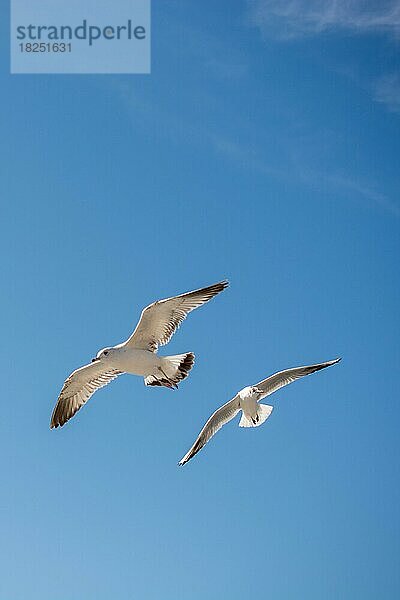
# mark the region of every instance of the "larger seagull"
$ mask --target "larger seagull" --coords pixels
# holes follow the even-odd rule
[[[74,371],[65,381],[52,415],[50,427],[55,428],[62,426],[86,403],[96,390],[106,385],[120,375],[126,373],[143,376],[145,384],[149,386],[164,386],[172,389],[177,387],[179,382],[186,378],[194,363],[194,354],[190,352],[178,355],[161,357],[157,355],[158,347],[167,344],[177,329],[190,312],[206,303],[228,286],[228,281],[222,281],[211,286],[152,303],[143,310],[136,328],[128,340],[118,345],[100,350],[92,362]]]
[[[179,465],[183,465],[199,452],[204,446],[219,429],[234,418],[241,409],[242,415],[239,424],[240,427],[257,427],[264,423],[271,413],[274,407],[264,404],[259,404],[259,401],[298,379],[339,362],[342,359],[338,358],[337,359],[318,364],[293,368],[278,372],[255,385],[246,387],[236,394],[234,398],[216,410],[206,423],[197,438],[193,445],[179,463]]]

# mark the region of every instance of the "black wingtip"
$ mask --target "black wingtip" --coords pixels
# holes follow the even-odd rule
[[[225,289],[229,286],[229,282],[227,279],[223,279],[223,280],[217,282],[207,287],[217,289],[221,291]]]
[[[59,423],[54,420],[52,416],[52,418],[50,424],[50,430],[51,430],[55,429],[59,427]]]

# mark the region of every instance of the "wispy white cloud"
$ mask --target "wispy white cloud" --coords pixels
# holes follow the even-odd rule
[[[397,37],[400,33],[400,0],[266,0],[248,0],[250,22],[257,27],[266,35],[274,37],[288,39],[301,36],[336,30],[350,30],[361,33],[372,32],[385,32]]]
[[[378,206],[383,211],[395,217],[400,218],[400,204],[388,196],[377,188],[376,184],[358,177],[352,174],[344,173],[343,170],[327,169],[306,161],[302,160],[294,160],[292,167],[294,176],[297,176],[298,180],[324,195],[329,190],[336,193],[339,198],[361,202],[371,206]]]
[[[341,190],[347,194],[350,194],[352,198],[358,198],[371,204],[380,206],[382,210],[398,218],[400,217],[400,206],[395,202],[377,189],[369,183],[362,182],[353,178],[339,174],[326,174],[322,175],[318,173],[314,173],[311,178],[314,184],[319,185],[329,186],[333,189]]]
[[[217,77],[226,80],[235,80],[243,78],[247,73],[248,69],[247,65],[243,62],[234,62],[214,57],[214,56],[205,61],[204,65],[208,72]]]
[[[360,201],[373,206],[378,206],[385,212],[395,217],[400,218],[400,205],[376,188],[373,183],[360,180],[356,177],[326,169],[317,164],[318,162],[310,157],[306,160],[303,154],[300,161],[300,151],[290,153],[286,170],[278,169],[270,163],[253,147],[247,147],[240,143],[215,135],[210,135],[210,140],[213,144],[216,151],[223,156],[239,165],[244,169],[249,169],[263,175],[291,183],[295,185],[300,182],[322,194],[328,190],[337,192],[338,197]],[[321,145],[318,150],[322,150]]]
[[[272,161],[258,145],[244,142],[240,137],[228,137],[212,127],[199,126],[184,118],[181,114],[162,109],[160,105],[142,98],[126,83],[117,86],[118,92],[135,127],[144,126],[165,135],[177,143],[188,143],[189,139],[191,145],[206,145],[218,156],[242,169],[294,185],[302,184],[324,195],[327,190],[336,190],[339,198],[363,201],[367,204],[378,206],[385,212],[399,218],[400,214],[400,205],[378,189],[373,182],[362,180],[355,175],[332,169],[326,165],[335,149],[334,142],[330,138],[329,132],[299,138],[292,132],[283,145],[282,155],[279,161]],[[285,167],[281,168],[282,160],[286,162]]]
[[[328,32],[345,31],[361,34],[366,33],[384,33],[398,40],[400,36],[400,0],[248,0],[248,18],[251,24],[259,29],[263,35],[284,41],[309,36],[314,36]],[[384,105],[386,109],[394,113],[400,113],[400,74],[396,72],[382,75],[380,78],[363,81],[355,72],[355,65],[351,63],[336,69],[346,75],[371,94],[373,100]]]
[[[373,87],[373,94],[374,100],[385,105],[391,112],[400,113],[400,73],[392,73],[394,74],[385,75],[376,82]]]
[[[380,206],[386,211],[397,217],[400,217],[400,206],[378,190],[370,185],[350,178],[337,175],[330,178],[333,184],[350,192],[356,192],[361,197]]]
[[[209,132],[209,139],[214,149],[217,153],[245,169],[248,169],[265,175],[283,179],[287,174],[284,170],[280,170],[273,165],[266,158],[261,156],[259,151],[255,147],[247,145],[243,143],[229,139],[221,135]]]

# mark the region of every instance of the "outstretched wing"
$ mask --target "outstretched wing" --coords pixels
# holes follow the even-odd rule
[[[158,301],[151,304],[143,310],[138,324],[135,330],[125,344],[130,347],[156,352],[159,346],[167,344],[182,322],[190,312],[206,303],[225,289],[228,285],[228,281],[223,281],[210,286],[174,297]]]
[[[197,438],[193,445],[179,463],[179,465],[183,465],[191,459],[196,454],[200,451],[203,447],[220,428],[236,416],[240,409],[239,399],[237,395],[234,398],[216,410],[206,423]]]
[[[100,360],[82,367],[76,370],[66,379],[52,414],[50,428],[56,428],[65,424],[89,399],[96,391],[120,375],[123,372],[112,368]]]
[[[281,388],[295,381],[300,378],[337,363],[342,359],[340,358],[334,360],[308,366],[304,366],[288,369],[277,373],[260,382],[254,386],[264,392],[262,396],[260,396],[259,400],[275,392]]]

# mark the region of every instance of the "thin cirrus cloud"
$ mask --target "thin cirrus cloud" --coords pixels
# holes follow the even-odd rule
[[[392,73],[382,77],[376,81],[373,87],[373,96],[375,101],[384,104],[390,112],[400,113],[400,75],[397,73]]]
[[[389,36],[397,41],[400,36],[400,0],[248,0],[248,19],[250,24],[260,30],[263,36],[283,41],[338,32],[347,32],[359,35],[371,33],[378,33]],[[398,73],[390,73],[363,84],[371,93],[373,100],[383,105],[392,113],[400,113],[400,77]]]
[[[372,2],[363,0],[249,0],[249,14],[250,22],[261,30],[263,34],[277,38],[287,39],[302,36],[337,30],[349,30],[360,33],[375,32],[383,32],[397,37],[400,33],[400,0],[376,0]]]
[[[255,148],[246,147],[241,144],[214,135],[209,137],[213,144],[215,150],[243,168],[248,168],[263,175],[286,181],[291,180],[293,184],[300,181],[311,188],[320,190],[325,189],[327,185],[341,194],[344,200],[348,198],[363,200],[372,205],[379,206],[385,213],[400,218],[400,207],[371,183],[359,180],[354,176],[344,174],[339,172],[331,173],[325,170],[319,170],[312,166],[313,161],[297,160],[292,153],[292,161],[288,155],[288,163],[291,167],[284,170],[276,168],[260,155]]]
[[[186,142],[190,139],[190,144],[208,144],[216,154],[245,170],[256,172],[264,176],[287,182],[289,179],[293,184],[302,183],[314,189],[324,189],[328,183],[334,189],[345,192],[343,198],[350,197],[358,198],[379,207],[385,212],[399,218],[400,214],[400,208],[396,203],[379,191],[373,183],[358,180],[355,176],[351,176],[340,173],[331,173],[322,167],[316,166],[315,152],[311,154],[306,161],[304,150],[305,140],[297,140],[290,135],[288,144],[283,144],[283,154],[281,158],[286,163],[282,169],[279,161],[271,161],[259,148],[252,144],[246,144],[239,140],[225,137],[210,127],[198,127],[192,122],[184,118],[181,114],[162,109],[160,104],[155,104],[137,95],[128,84],[119,85],[115,88],[136,128],[140,124],[150,127],[154,127],[178,143]],[[321,155],[320,146],[316,154]]]

